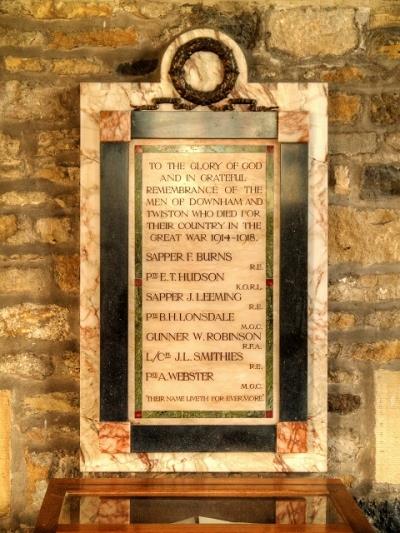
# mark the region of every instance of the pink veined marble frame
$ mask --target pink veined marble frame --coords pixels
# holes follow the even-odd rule
[[[247,66],[242,50],[229,36],[212,30],[204,29],[187,32],[175,39],[165,52],[161,65],[161,81],[157,83],[81,83],[81,307],[81,470],[108,472],[227,472],[231,471],[254,472],[325,472],[327,463],[327,203],[327,84],[287,83],[263,84],[247,82]],[[100,175],[99,141],[130,141],[130,113],[133,106],[150,105],[156,97],[179,97],[168,76],[170,62],[178,47],[195,37],[209,37],[220,40],[232,49],[240,71],[235,87],[229,97],[255,99],[258,105],[279,107],[278,142],[309,142],[309,160],[308,323],[308,422],[277,422],[277,452],[130,453],[130,423],[99,422],[100,286],[99,282],[100,260],[99,245],[100,209],[99,181]],[[196,71],[189,66],[189,81]]]

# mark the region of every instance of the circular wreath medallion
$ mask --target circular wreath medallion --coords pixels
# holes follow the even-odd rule
[[[211,38],[200,37],[192,40],[179,47],[172,60],[169,72],[173,85],[182,98],[198,105],[209,105],[217,102],[228,96],[235,84],[239,73],[234,56],[230,48],[221,42]],[[184,66],[187,60],[196,52],[211,52],[217,55],[223,64],[224,72],[223,80],[212,91],[203,91],[194,89],[185,79]]]

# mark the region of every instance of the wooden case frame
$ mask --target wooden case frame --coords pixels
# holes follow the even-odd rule
[[[372,533],[373,529],[341,481],[337,479],[305,478],[217,478],[213,477],[173,478],[167,476],[160,479],[148,478],[122,479],[55,479],[51,480],[33,533],[79,532],[96,533],[107,531],[120,531],[136,533],[213,533],[263,533],[284,532],[309,533]],[[148,498],[157,497],[203,498],[211,497],[226,498],[295,498],[299,499],[310,496],[322,496],[329,497],[343,520],[343,524],[292,524],[216,525],[152,524],[130,524],[112,525],[90,524],[58,525],[59,516],[66,494],[81,496],[94,496],[110,498],[137,496]]]

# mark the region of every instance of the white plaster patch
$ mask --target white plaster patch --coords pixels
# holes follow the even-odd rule
[[[10,400],[10,391],[2,390],[0,393],[0,418],[2,427],[0,433],[0,517],[8,514],[10,506],[10,437],[11,423]]]
[[[375,376],[376,398],[375,402],[376,408],[376,426],[375,430],[376,446],[376,473],[375,478],[378,483],[400,484],[400,424],[397,423],[400,409],[400,371],[379,370],[375,372]]]

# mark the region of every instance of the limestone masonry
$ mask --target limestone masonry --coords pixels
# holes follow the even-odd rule
[[[389,430],[396,423],[390,401],[398,401],[400,377],[400,5],[395,1],[241,1],[180,2],[143,0],[2,0],[0,7],[0,255],[0,443],[0,531],[27,531],[34,523],[50,477],[79,476],[79,271],[79,82],[84,81],[156,81],[159,76],[157,60],[169,42],[180,33],[200,26],[223,30],[242,46],[250,66],[249,81],[272,82],[282,81],[329,82],[330,219],[329,252],[330,271],[329,424],[329,475],[341,477],[382,531],[400,531],[399,495],[400,491],[400,450]]]

